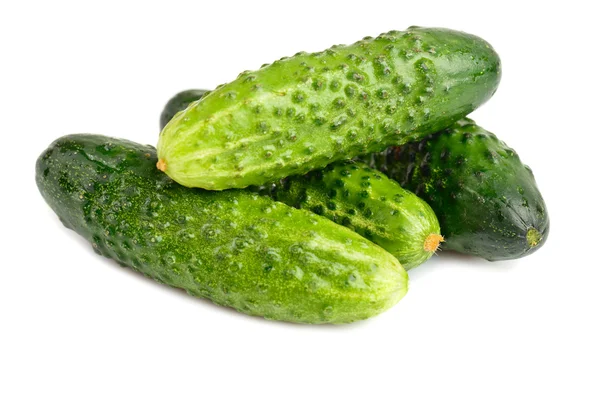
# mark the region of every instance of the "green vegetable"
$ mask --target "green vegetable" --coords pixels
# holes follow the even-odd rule
[[[371,156],[371,164],[399,182],[405,188],[413,191],[429,203],[438,217],[445,240],[444,248],[482,257],[491,261],[518,258],[531,253],[540,248],[547,238],[549,230],[549,218],[544,201],[538,189],[531,169],[522,163],[514,150],[508,147],[493,134],[476,125],[472,120],[465,118],[446,130],[417,142],[390,149],[382,153]]]
[[[274,188],[273,195],[276,200],[298,208],[303,208],[324,216],[335,222],[346,226],[385,249],[398,258],[405,269],[410,269],[429,259],[443,239],[440,235],[440,228],[436,217],[430,206],[414,194],[400,187],[398,183],[363,164],[343,161],[328,166],[323,170],[314,171],[304,176],[297,176],[286,179]]]
[[[210,91],[206,90],[200,89],[192,89],[184,91],[178,93],[168,101],[163,110],[160,117],[160,129],[162,130],[169,121],[179,112],[183,110],[192,102],[198,100]]]
[[[232,307],[247,314],[264,316],[270,319],[309,323],[346,323],[374,316],[390,307],[402,298],[407,290],[408,276],[395,257],[350,230],[305,210],[298,210],[254,193],[236,190],[212,192],[184,188],[156,169],[157,160],[154,148],[98,135],[70,135],[58,139],[39,157],[36,167],[36,181],[42,195],[67,228],[72,229],[91,242],[96,252],[168,285],[184,289],[193,296],[206,297],[218,304]]]
[[[174,117],[161,132],[158,147],[159,161],[156,166],[182,185],[217,190],[260,185],[323,167],[337,160],[349,159],[358,155],[382,150],[389,146],[416,140],[450,125],[489,99],[496,89],[500,78],[500,60],[488,43],[473,35],[445,29],[412,27],[404,32],[394,31],[347,46],[335,46],[323,52],[309,54],[303,53],[277,61],[254,72],[243,72],[236,80],[221,86]]]

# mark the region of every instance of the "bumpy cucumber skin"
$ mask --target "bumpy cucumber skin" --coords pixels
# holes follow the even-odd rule
[[[201,89],[192,89],[184,91],[178,93],[169,100],[165,106],[160,116],[160,129],[162,130],[171,119],[179,112],[184,110],[190,103],[200,99],[210,91]]]
[[[434,212],[428,204],[380,172],[370,168],[366,164],[347,161],[340,161],[320,170],[311,172],[306,175],[287,178],[273,187],[272,194],[276,200],[295,207],[306,209],[348,227],[386,250],[399,259],[403,267],[408,270],[421,264],[431,257],[434,252],[425,250],[426,239],[432,234],[440,235],[440,227]]]
[[[478,126],[471,120],[465,118],[444,131],[428,137],[419,142],[407,144],[371,156],[371,166],[376,167],[428,202],[437,214],[445,240],[443,248],[481,257],[491,261],[513,259],[532,253],[541,247],[546,240],[549,232],[549,218],[546,206],[530,168],[522,163],[516,153],[492,133]],[[541,236],[532,246],[528,242],[528,232],[535,232],[530,229],[536,229]]]
[[[499,57],[487,42],[475,36],[446,29],[412,27],[403,32],[393,31],[374,38],[368,37],[350,46],[336,46],[319,53],[299,53],[290,58],[284,58],[253,72],[244,72],[235,80],[218,88],[174,117],[161,132],[158,145],[159,167],[175,180],[185,186],[217,190],[263,184],[323,167],[335,161],[383,150],[389,146],[416,140],[450,125],[489,99],[496,89],[501,75]]]
[[[36,167],[36,179],[40,192],[65,225],[91,242],[96,252],[168,285],[183,289],[192,295],[209,298],[217,304],[232,307],[246,314],[263,316],[269,319],[308,323],[346,323],[374,316],[395,304],[407,292],[408,276],[395,257],[350,230],[305,210],[298,210],[258,194],[236,190],[217,192],[189,189],[180,186],[155,168],[157,160],[154,148],[98,135],[70,135],[57,140],[39,157]]]

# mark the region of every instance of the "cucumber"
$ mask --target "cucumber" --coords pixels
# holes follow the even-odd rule
[[[160,116],[160,129],[162,130],[171,119],[179,112],[183,110],[192,102],[198,100],[210,91],[202,89],[191,89],[184,91],[178,93],[169,100],[165,106]]]
[[[447,129],[415,143],[406,144],[369,157],[370,166],[379,169],[428,202],[437,215],[445,240],[443,248],[481,257],[491,261],[513,259],[533,253],[543,245],[549,233],[549,218],[546,206],[530,168],[521,162],[516,152],[490,132],[476,125],[472,120],[465,118]]]
[[[307,323],[346,323],[371,317],[389,308],[403,297],[407,290],[408,276],[395,257],[347,228],[304,210],[298,210],[255,193],[237,190],[214,192],[184,188],[156,169],[157,156],[153,147],[98,135],[70,135],[58,139],[37,159],[35,180],[42,195],[66,227],[72,229],[89,241],[96,252],[168,285],[186,290],[191,295],[208,298],[217,304],[232,307],[246,314],[263,316],[270,319]]]
[[[381,173],[370,168],[366,164],[347,161],[341,161],[330,165],[324,169],[311,172],[304,176],[289,177],[273,187],[272,194],[274,199],[298,208],[304,208],[350,228],[366,238],[379,245],[396,257],[407,270],[417,266],[431,257],[442,240],[439,223],[431,207],[424,201]]]
[[[348,159],[420,138],[450,125],[489,99],[496,90],[501,75],[499,57],[487,42],[475,36],[447,29],[411,27],[405,32],[392,31],[374,38],[368,37],[350,46],[336,46],[319,53],[299,53],[289,58],[283,58],[254,72],[243,72],[234,81],[221,86],[174,117],[161,132],[158,145],[159,161],[156,166],[182,185],[214,190],[260,185],[323,167],[337,160]]]

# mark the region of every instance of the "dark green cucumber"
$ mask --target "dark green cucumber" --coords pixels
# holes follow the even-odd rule
[[[370,168],[365,164],[348,161],[342,161],[329,165],[324,169],[311,172],[304,176],[297,176],[284,179],[280,184],[275,185],[272,194],[275,199],[297,208],[304,208],[350,228],[383,248],[398,258],[405,269],[413,268],[430,258],[437,248],[442,238],[437,218],[429,205],[414,194],[404,189],[396,182],[377,171]]]
[[[413,191],[429,203],[438,217],[445,240],[443,248],[482,257],[491,261],[519,258],[538,250],[546,240],[549,232],[549,218],[543,198],[538,189],[531,169],[522,163],[515,152],[493,134],[476,125],[472,120],[465,118],[444,131],[428,137],[419,142],[407,144],[371,156],[371,166],[376,167],[398,182],[405,188]]]
[[[97,135],[70,135],[57,140],[38,158],[36,169],[36,179],[40,192],[65,225],[91,242],[96,252],[168,285],[184,289],[191,295],[208,298],[217,304],[232,307],[244,313],[279,320],[308,323],[346,323],[374,316],[395,304],[406,293],[408,276],[396,258],[351,230],[304,210],[298,210],[255,193],[237,190],[213,192],[183,188],[155,168],[157,158],[153,147]]]
[[[323,52],[309,54],[303,53],[277,61],[254,72],[244,72],[235,80],[218,88],[174,117],[161,132],[158,147],[159,161],[157,166],[182,185],[215,190],[260,185],[293,175],[324,167],[337,160],[348,159],[420,138],[450,125],[489,99],[496,89],[500,78],[500,62],[498,56],[488,43],[476,36],[446,29],[412,27],[403,32],[393,31],[374,38],[368,37],[350,46],[335,46]]]
[[[184,110],[190,103],[200,99],[209,92],[208,90],[198,89],[192,89],[184,91],[178,93],[169,100],[165,106],[160,116],[160,129],[162,130],[171,119],[179,112]]]

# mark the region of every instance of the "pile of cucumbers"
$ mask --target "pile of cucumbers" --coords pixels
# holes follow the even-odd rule
[[[465,116],[492,97],[502,76],[499,57],[491,46],[479,37],[447,29],[411,27],[405,31],[393,31],[346,46],[338,45],[317,53],[300,53],[242,73],[234,80],[211,91],[190,89],[169,100],[160,118],[161,130],[157,148],[100,135],[78,134],[58,138],[36,161],[36,182],[43,197],[65,225],[89,240],[96,252],[163,283],[253,316],[303,323],[346,323],[374,316],[396,304],[408,291],[408,270],[424,263],[440,247],[491,260],[515,259],[536,251],[548,237],[549,221],[545,205],[530,169],[521,162],[515,151]]]

